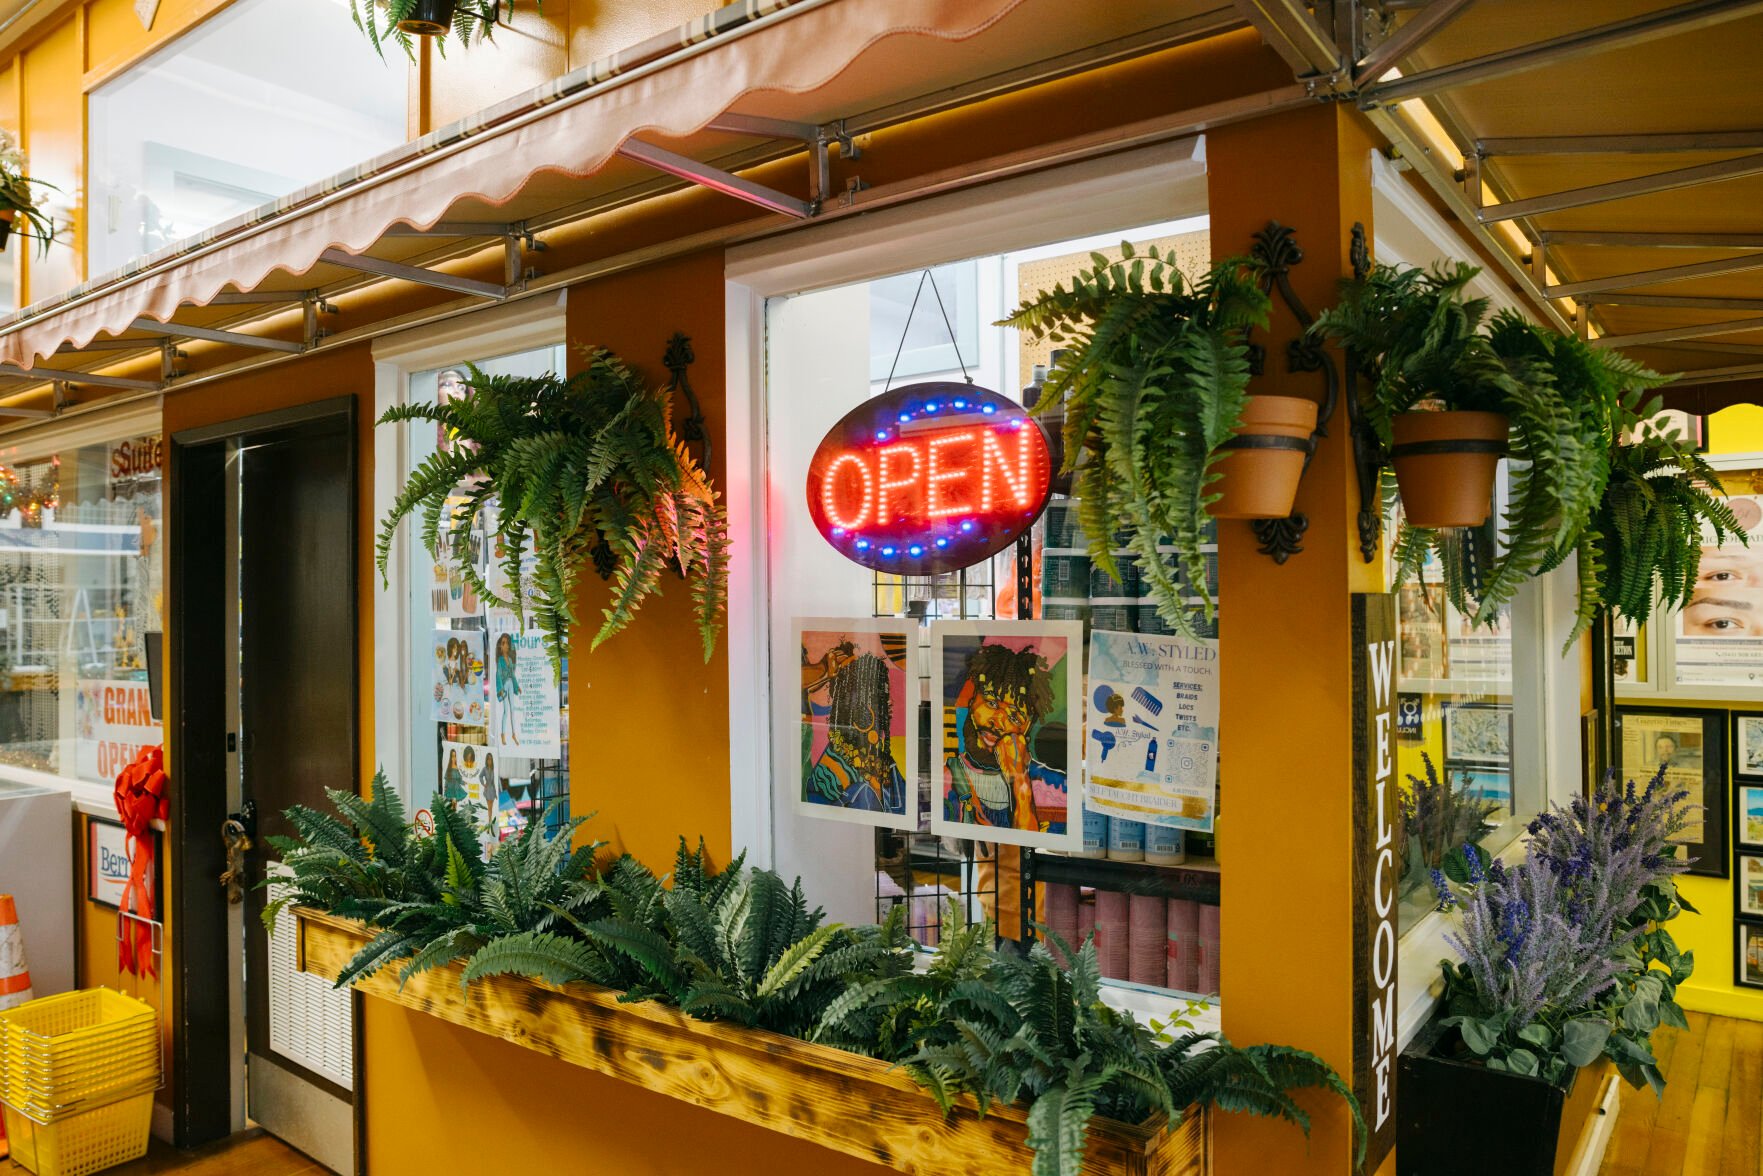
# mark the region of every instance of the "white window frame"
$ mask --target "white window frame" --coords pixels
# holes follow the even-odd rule
[[[1570,559],[1561,569],[1524,583],[1512,605],[1512,633],[1537,634],[1538,641],[1513,641],[1513,745],[1539,747],[1545,784],[1542,803],[1567,803],[1578,793],[1582,776],[1578,737],[1580,713],[1578,648],[1561,652],[1576,617],[1576,561]],[[1451,258],[1480,264],[1466,243],[1402,175],[1403,169],[1374,150],[1370,155],[1374,203],[1373,256],[1378,262],[1419,264],[1434,258]],[[1446,941],[1453,922],[1435,911],[1419,921],[1400,939],[1398,971],[1398,1040],[1404,1047],[1430,1016],[1444,987],[1438,961],[1456,955]],[[1535,318],[1486,268],[1469,286],[1472,295],[1489,298],[1495,310],[1514,309]],[[1498,858],[1511,864],[1523,860],[1527,848],[1522,836],[1505,847]]]
[[[764,327],[766,298],[833,287],[970,257],[986,257],[1168,221],[1205,204],[1204,140],[1193,138],[997,183],[975,193],[946,196],[729,250],[726,263],[728,501],[731,505],[731,562],[729,622],[731,825],[733,843],[755,866],[773,864],[769,587],[763,520],[768,517]],[[1110,1004],[1144,1018],[1166,1018],[1185,1009],[1186,999],[1110,982],[1103,989]],[[1212,1002],[1193,1019],[1202,1031],[1219,1028],[1218,1006]]]
[[[1616,704],[1647,705],[1665,703],[1702,703],[1763,704],[1763,686],[1708,684],[1678,684],[1677,679],[1676,646],[1676,612],[1656,614],[1646,622],[1637,645],[1644,645],[1647,652],[1648,681],[1616,684]],[[1705,456],[1710,466],[1722,473],[1763,469],[1763,452],[1752,451]]]
[[[419,372],[566,343],[566,291],[467,315],[438,324],[380,338],[374,342],[374,419],[406,401],[411,376]],[[378,589],[374,614],[374,748],[377,764],[408,804],[420,804],[412,794],[409,715],[413,713],[415,684],[411,681],[410,616],[411,563],[406,541],[392,545],[386,569],[387,583]],[[407,423],[373,430],[373,514],[375,530],[411,472]],[[368,567],[364,574],[378,576],[377,568]]]

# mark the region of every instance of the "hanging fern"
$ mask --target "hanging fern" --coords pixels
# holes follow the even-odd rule
[[[726,611],[728,523],[719,495],[672,428],[670,392],[650,388],[610,352],[594,349],[575,376],[491,376],[469,367],[468,395],[442,403],[418,403],[391,408],[378,423],[438,422],[455,441],[414,469],[381,524],[376,559],[383,577],[399,522],[418,514],[423,544],[436,559],[450,553],[480,597],[524,616],[531,588],[532,611],[558,676],[576,617],[574,603],[583,564],[613,556],[612,598],[590,643],[590,650],[628,625],[643,601],[659,589],[669,565],[690,583],[705,660],[710,658]],[[489,518],[492,498],[498,503],[489,526],[509,589],[506,597],[492,589],[470,558],[471,535]],[[523,554],[535,557],[530,584],[523,572]]]
[[[391,41],[398,44],[412,63],[416,62],[415,39],[401,28],[402,23],[414,16],[420,0],[350,0],[350,14],[357,28],[363,32],[383,61],[385,43]],[[462,46],[491,39],[499,23],[514,16],[514,0],[462,0],[454,6],[450,29],[434,36],[437,49],[444,57],[449,32]],[[535,0],[535,9],[542,12],[542,5]]]
[[[1396,562],[1403,578],[1437,558],[1450,600],[1477,624],[1495,625],[1523,584],[1578,554],[1578,613],[1569,646],[1614,599],[1645,616],[1652,587],[1652,561],[1663,561],[1682,599],[1682,565],[1701,539],[1693,530],[1633,529],[1636,497],[1653,501],[1633,481],[1670,464],[1685,478],[1662,494],[1696,494],[1694,469],[1679,447],[1650,442],[1645,450],[1624,456],[1624,437],[1635,434],[1658,408],[1644,396],[1664,379],[1617,353],[1535,325],[1512,310],[1488,318],[1488,300],[1464,296],[1477,266],[1455,264],[1429,270],[1378,265],[1366,279],[1344,282],[1339,305],[1323,311],[1312,330],[1353,350],[1373,385],[1366,411],[1383,444],[1390,444],[1392,419],[1432,401],[1447,409],[1506,414],[1509,425],[1508,501],[1485,559],[1465,559],[1465,534],[1404,527],[1396,539]],[[1612,541],[1624,542],[1620,565],[1609,567]],[[1708,517],[1706,504],[1683,504],[1699,518]],[[1619,468],[1640,461],[1641,474]]]
[[[1241,420],[1250,374],[1245,329],[1267,323],[1270,301],[1242,259],[1225,260],[1190,286],[1173,257],[1153,247],[1141,256],[1125,241],[1118,263],[1093,253],[1094,266],[1020,307],[1002,322],[1059,345],[1064,353],[1049,371],[1037,412],[1063,408],[1065,455],[1093,563],[1119,582],[1121,575],[1114,551],[1119,540],[1130,551],[1162,619],[1182,633],[1197,635],[1192,597],[1207,621],[1214,615],[1201,539],[1216,492],[1221,447]],[[1158,547],[1173,542],[1180,563],[1179,579]]]

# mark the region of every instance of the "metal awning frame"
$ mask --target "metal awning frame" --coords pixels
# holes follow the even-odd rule
[[[1763,129],[1478,138],[1467,134],[1443,95],[1450,90],[1709,27],[1763,12],[1763,0],[1695,0],[1441,66],[1391,74],[1473,4],[1466,0],[1317,0],[1314,13],[1304,0],[1232,0],[1242,14],[1315,92],[1355,103],[1508,276],[1555,325],[1590,338],[1597,305],[1626,305],[1670,309],[1746,311],[1763,308],[1763,300],[1627,293],[1635,288],[1763,269],[1763,256],[1738,256],[1570,281],[1558,280],[1549,267],[1550,246],[1608,245],[1635,248],[1763,249],[1763,233],[1544,232],[1533,222],[1540,215],[1763,173]],[[1566,191],[1514,198],[1494,161],[1514,156],[1628,156],[1686,152],[1748,152],[1731,158]],[[1603,336],[1600,346],[1662,344],[1763,327],[1763,320],[1734,319],[1727,322]],[[1441,157],[1434,140],[1404,111],[1404,104],[1423,100],[1462,156],[1462,164]],[[1693,369],[1680,375],[1701,378]]]

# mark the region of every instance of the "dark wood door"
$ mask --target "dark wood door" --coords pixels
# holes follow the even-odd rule
[[[267,892],[256,888],[273,857],[266,837],[292,832],[283,813],[294,804],[327,810],[326,788],[353,791],[357,785],[357,650],[352,422],[347,416],[332,416],[285,431],[242,438],[236,445],[238,500],[238,747],[241,798],[256,809],[256,839],[248,861],[253,885],[245,910],[247,1079],[250,1118],[337,1170],[346,1170],[353,1147],[349,1091],[288,1055],[305,1056],[312,1041],[347,1029],[303,1018],[305,1047],[272,1047],[271,994],[274,969],[290,970],[271,958],[269,937],[259,917]]]

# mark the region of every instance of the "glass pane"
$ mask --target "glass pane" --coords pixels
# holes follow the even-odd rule
[[[991,558],[953,572],[927,576],[876,573],[841,556],[798,505],[816,448],[840,418],[882,392],[897,347],[903,353],[893,387],[955,369],[954,347],[923,269],[873,281],[770,300],[767,306],[767,480],[774,496],[768,532],[774,845],[779,872],[796,875],[834,920],[871,922],[904,905],[912,937],[929,948],[938,944],[940,907],[952,900],[971,919],[990,918],[1003,939],[1030,939],[1029,918],[1049,924],[1071,943],[1095,928],[1103,974],[1114,984],[1215,993],[1219,872],[1210,847],[1216,797],[1195,797],[1147,843],[1139,820],[1085,819],[1068,808],[1066,780],[1082,770],[1046,730],[1069,720],[1061,657],[1087,665],[1087,640],[1066,651],[1057,638],[989,629],[986,649],[1035,650],[1058,682],[1050,704],[1030,703],[1022,758],[1047,836],[1073,823],[1120,825],[1119,844],[1078,855],[933,834],[930,815],[945,805],[946,779],[1001,806],[1011,758],[991,750],[1016,734],[955,699],[980,692],[973,654],[945,656],[945,697],[932,698],[931,623],[944,620],[1077,621],[1085,635],[1165,633],[1144,583],[1125,560],[1122,584],[1091,567],[1074,500],[1058,495],[1028,535]],[[1155,242],[1192,278],[1209,264],[1209,236],[1204,217],[932,268],[974,382],[1024,404],[1036,403],[1051,344],[991,325],[1017,304],[1092,265],[1092,249],[1116,258],[1123,234],[1142,250]],[[897,716],[909,705],[917,771],[904,785],[917,793],[919,819],[868,820],[869,796],[890,797],[891,768],[905,773],[904,738],[881,738],[875,715]],[[1155,717],[1186,705],[1123,687],[1116,719],[1161,731]],[[1136,750],[1135,765],[1157,762],[1142,734],[1109,728],[1109,738]],[[918,645],[916,677],[899,683],[888,666],[890,638],[901,670],[913,670],[906,646]],[[1076,689],[1078,709],[1096,684]]]
[[[0,762],[110,784],[144,746],[162,743],[159,723],[150,716],[145,657],[145,632],[161,629],[161,438],[156,434],[73,448],[0,471]]]
[[[166,49],[92,92],[89,98],[89,213],[88,274],[102,274],[399,145],[406,137],[407,71],[393,53],[383,63],[333,0],[239,0]]]
[[[423,546],[418,525],[406,523],[410,576],[409,608],[412,696],[410,801],[425,807],[435,795],[477,808],[481,817],[503,840],[542,812],[548,828],[559,828],[569,820],[567,737],[568,668],[557,681],[535,626],[521,627],[515,615],[482,599],[450,554],[436,560]],[[476,362],[489,375],[536,376],[564,370],[564,348],[557,345]],[[466,395],[464,364],[412,374],[407,395],[411,403],[443,401]],[[473,536],[469,558],[481,578],[497,591],[500,553],[488,539],[497,504],[492,497]],[[442,427],[417,424],[405,428],[409,469],[455,443]]]

